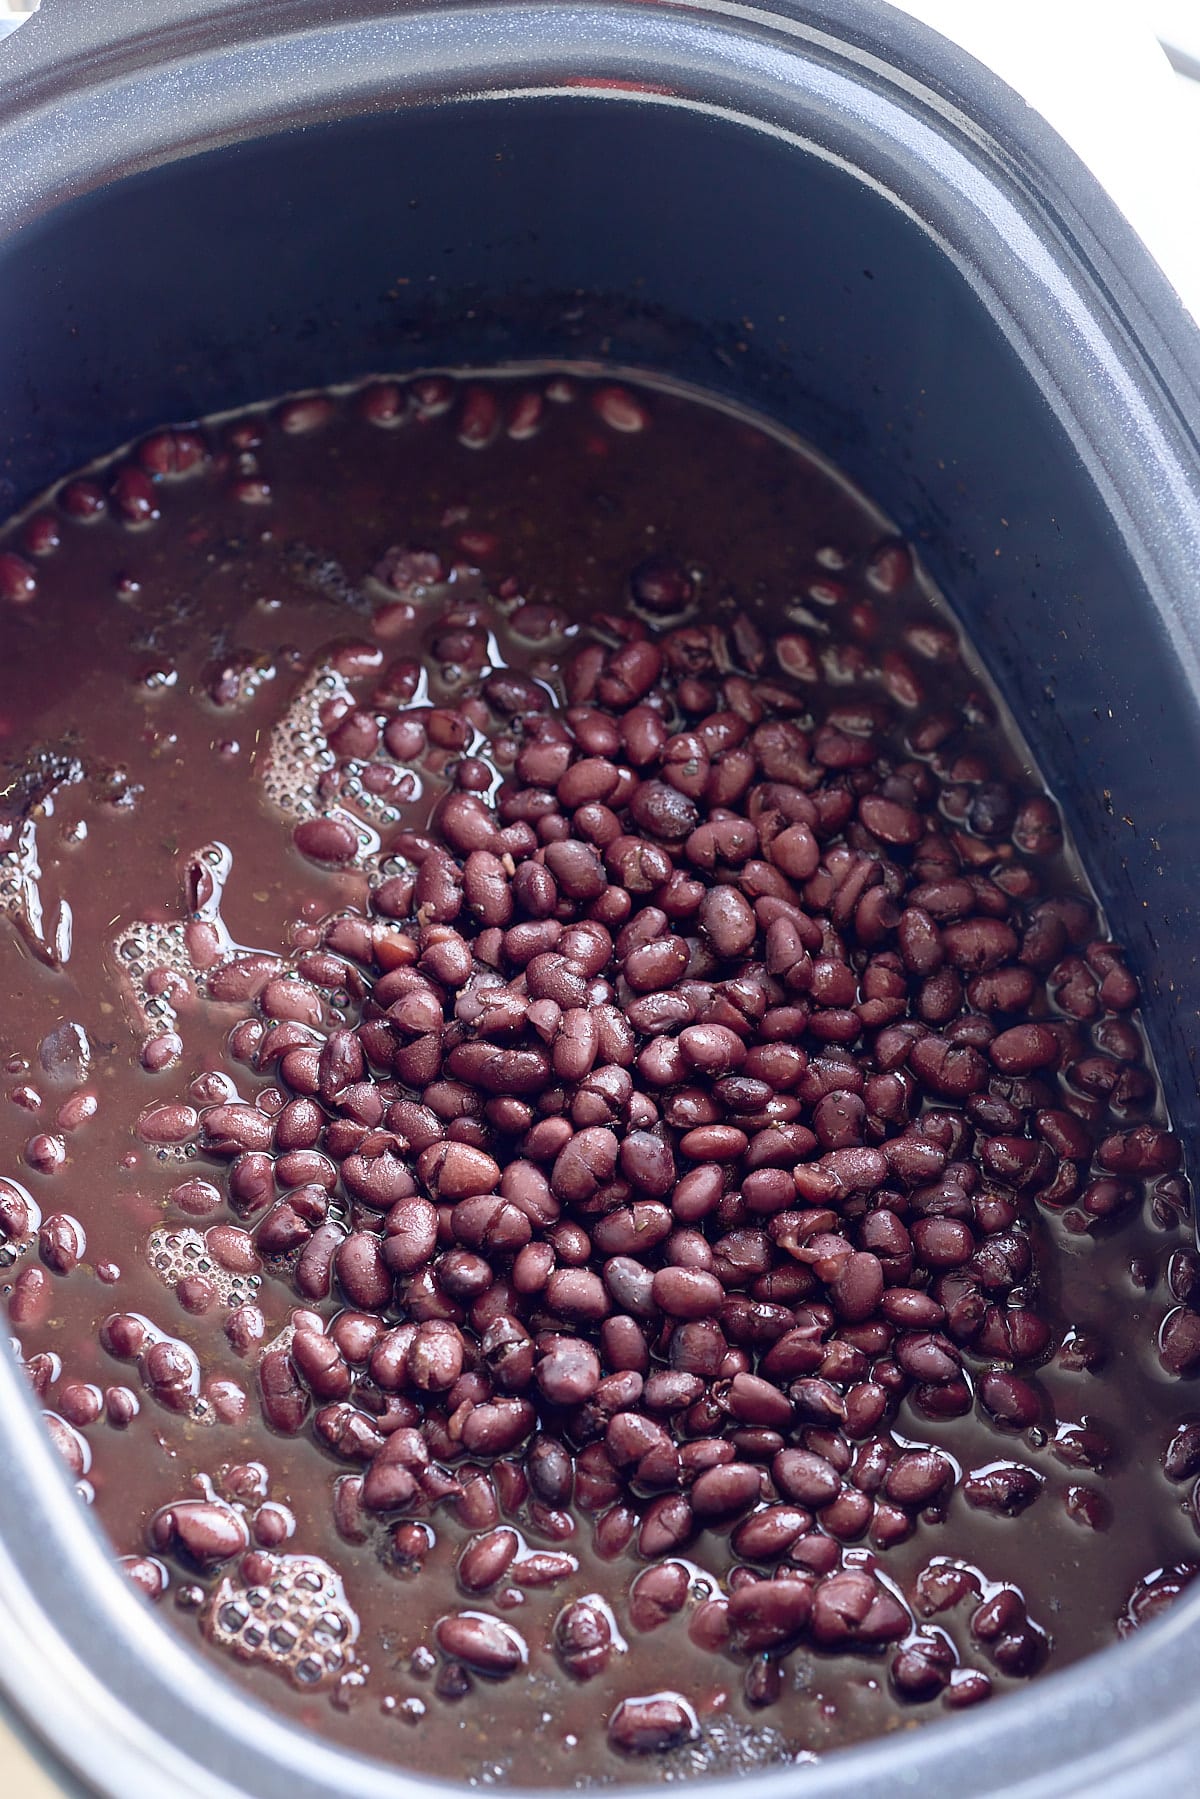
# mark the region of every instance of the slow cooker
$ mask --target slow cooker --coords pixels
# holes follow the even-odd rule
[[[1196,1131],[1199,980],[1195,793],[1200,753],[1200,336],[1143,246],[1065,144],[989,72],[904,15],[866,0],[777,0],[777,4],[331,0],[116,0],[101,9],[48,2],[5,48],[0,133],[0,512],[11,512],[57,476],[153,424],[385,369],[561,360],[655,371],[760,411],[809,440],[879,501],[919,547],[1023,726],[1147,992],[1149,1029],[1179,1131]],[[64,1782],[129,1799],[142,1795],[413,1795],[428,1782],[341,1752],[263,1713],[159,1626],[102,1552],[7,1354],[0,1358],[0,1689]],[[1137,1637],[976,1715],[840,1754],[817,1766],[754,1773],[754,1799],[843,1795],[1126,1795],[1192,1787],[1200,1726],[1200,1592]]]

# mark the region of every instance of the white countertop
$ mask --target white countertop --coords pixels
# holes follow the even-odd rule
[[[1129,0],[892,0],[894,5],[933,27],[990,66],[1061,134],[1107,189],[1173,283],[1194,317],[1200,322],[1200,210],[1196,176],[1200,168],[1200,83],[1175,72],[1158,38],[1193,56],[1200,75],[1200,0],[1153,0],[1136,6]]]

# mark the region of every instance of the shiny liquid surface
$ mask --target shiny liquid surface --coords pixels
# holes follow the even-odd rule
[[[59,489],[0,542],[5,657],[0,1192],[11,1325],[80,1490],[159,1613],[267,1703],[359,1751],[448,1777],[572,1785],[807,1757],[984,1700],[1112,1641],[1187,1579],[1200,1448],[1186,1376],[1200,1363],[1186,1189],[1136,1023],[1136,989],[1062,853],[1056,815],[941,607],[876,515],[821,464],[752,423],[673,393],[547,373],[318,395],[153,439]]]

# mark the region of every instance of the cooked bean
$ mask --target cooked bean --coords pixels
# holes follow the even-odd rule
[[[624,1754],[643,1754],[663,1752],[699,1736],[699,1725],[691,1705],[679,1694],[657,1693],[649,1697],[626,1698],[619,1703],[608,1721],[608,1741],[613,1748]]]
[[[638,1539],[639,1552],[648,1559],[682,1548],[692,1537],[695,1527],[691,1508],[687,1500],[680,1495],[667,1494],[651,1502],[643,1517]]]
[[[597,1597],[573,1600],[558,1615],[553,1626],[553,1644],[560,1661],[576,1679],[585,1680],[593,1678],[604,1671],[610,1660],[613,1648],[612,1629],[606,1609]]]
[[[223,1323],[269,1432],[305,1435],[351,1470],[330,1476],[334,1528],[399,1577],[437,1571],[446,1517],[463,1606],[494,1593],[496,1616],[462,1609],[436,1619],[414,1579],[411,1673],[450,1703],[479,1685],[530,1665],[510,1615],[559,1589],[529,1645],[577,1681],[618,1673],[620,1600],[580,1591],[586,1554],[628,1570],[631,1631],[676,1621],[668,1649],[740,1660],[744,1704],[794,1709],[785,1654],[802,1641],[829,1662],[831,1709],[844,1698],[839,1656],[876,1653],[895,1704],[972,1704],[992,1688],[943,1631],[916,1626],[885,1571],[893,1558],[923,1618],[961,1604],[977,1655],[1008,1680],[1036,1671],[1047,1644],[1017,1591],[956,1561],[974,1507],[975,1558],[1065,1471],[1046,1529],[1108,1524],[1107,1472],[1137,1457],[1089,1415],[1050,1427],[1036,1367],[1053,1353],[1046,1393],[1130,1359],[1153,1313],[1163,1404],[1200,1370],[1200,1258],[1176,1234],[1159,1253],[1143,1233],[1178,1234],[1191,1202],[1137,1016],[1139,982],[1090,903],[1050,864],[1064,841],[1055,806],[1019,776],[954,628],[927,614],[905,546],[856,536],[812,553],[803,506],[785,580],[753,532],[778,501],[767,463],[746,516],[744,568],[699,570],[663,550],[612,584],[613,544],[637,483],[613,432],[629,433],[648,469],[676,448],[674,402],[549,374],[502,402],[488,381],[378,381],[349,399],[350,416],[406,428],[401,459],[440,468],[436,420],[457,452],[526,437],[533,487],[554,414],[595,465],[583,610],[547,600],[529,523],[493,501],[467,519],[452,481],[429,515],[439,552],[390,547],[375,563],[370,635],[319,649],[309,677],[285,645],[287,719],[267,730],[266,661],[226,645],[197,690],[222,712],[251,701],[259,773],[280,753],[312,761],[290,842],[311,864],[297,892],[255,863],[279,954],[231,948],[220,917],[222,850],[187,858],[181,939],[191,973],[131,958],[129,997],[158,1017],[140,1054],[144,1079],[177,1065],[194,1024],[202,1064],[181,1089],[137,1105],[127,1165],[145,1229],[154,1197],[132,1166],[199,1154],[214,1179],[179,1181],[122,1306],[163,1273],[163,1305]],[[29,1044],[15,1015],[10,1071],[16,1157],[65,1195],[45,1216],[20,1184],[0,1179],[0,1227],[18,1336],[54,1327],[54,1278],[123,1280],[84,1201],[101,1053],[70,1023]],[[245,501],[278,503],[255,460],[282,431],[292,460],[345,410],[338,396],[307,395],[213,430],[154,434],[100,481],[78,480],[20,526],[0,573],[32,630],[85,518],[149,525],[193,466]],[[89,1475],[89,1431],[130,1426],[148,1396],[167,1436],[215,1418],[252,1453],[248,1393],[165,1322],[125,1309],[104,1318],[94,1351],[135,1365],[143,1391],[103,1387],[38,1340],[26,1371],[74,1479]],[[208,1485],[154,1515],[152,1544],[195,1572],[241,1557],[253,1585],[298,1526],[256,1465],[215,1457]],[[624,1754],[674,1747],[700,1729],[688,1699],[670,1692],[619,1698],[606,1699],[610,1745]],[[1109,1344],[1089,1321],[1064,1332],[1058,1240],[1086,1249],[1097,1291],[1128,1292]],[[1154,1448],[1185,1517],[1200,1523],[1200,1426],[1179,1414]],[[1184,1583],[1173,1568],[1135,1588],[1118,1630],[1149,1618]],[[982,1430],[1008,1440],[964,1469],[932,1441],[952,1419],[956,1452]],[[161,1597],[163,1565],[141,1555],[130,1576]],[[702,565],[721,536],[722,513],[686,547]],[[170,896],[146,892],[138,908],[166,921]],[[422,1699],[383,1700],[415,1722]],[[1048,1464],[1017,1455],[1022,1432]],[[296,1309],[266,1303],[281,1281]]]
[[[724,1288],[714,1275],[689,1268],[669,1267],[660,1270],[653,1276],[652,1291],[654,1302],[670,1316],[682,1319],[698,1319],[711,1316],[720,1308],[725,1296]]]
[[[761,1482],[759,1471],[750,1464],[732,1462],[709,1469],[701,1474],[691,1487],[690,1498],[693,1514],[702,1521],[726,1520],[744,1513],[761,1495]]]
[[[501,1527],[473,1539],[463,1550],[458,1559],[456,1571],[459,1584],[467,1593],[478,1593],[487,1591],[501,1580],[517,1555],[520,1545],[516,1532],[508,1527]]]
[[[645,1570],[634,1580],[629,1593],[629,1617],[634,1629],[644,1632],[655,1629],[683,1609],[688,1597],[690,1580],[687,1568],[679,1562],[667,1562]]]
[[[758,1376],[743,1372],[735,1374],[730,1384],[728,1399],[729,1410],[733,1416],[744,1423],[784,1429],[790,1424],[792,1417],[792,1405],[785,1395],[769,1381]]]
[[[506,1678],[528,1663],[528,1649],[522,1637],[510,1626],[484,1613],[462,1612],[439,1620],[435,1632],[438,1644],[444,1653],[477,1672],[492,1678]]]
[[[889,1497],[900,1505],[921,1507],[938,1497],[953,1478],[953,1467],[946,1457],[933,1450],[905,1451],[893,1461],[884,1481],[884,1487]]]
[[[499,1397],[489,1403],[475,1406],[463,1424],[461,1438],[464,1448],[471,1454],[495,1456],[507,1454],[518,1446],[530,1433],[535,1421],[534,1409],[527,1401],[514,1397]]]
[[[979,1384],[980,1399],[989,1413],[1000,1422],[1022,1430],[1035,1423],[1041,1415],[1041,1405],[1036,1392],[1026,1381],[1006,1371],[993,1369],[986,1372],[981,1378]],[[1200,1334],[1198,1334],[1198,1356],[1200,1356]]]
[[[812,1512],[802,1507],[782,1503],[767,1505],[744,1520],[733,1533],[732,1543],[736,1553],[747,1561],[773,1561],[788,1553],[797,1539],[812,1528]]]
[[[348,1299],[362,1310],[381,1309],[391,1297],[392,1277],[383,1257],[380,1239],[371,1232],[355,1231],[346,1236],[338,1246],[335,1261],[338,1280]]]
[[[775,1456],[770,1469],[776,1486],[788,1499],[797,1501],[803,1506],[815,1508],[827,1505],[840,1491],[840,1483],[836,1470],[822,1457],[803,1449],[785,1449]]]
[[[751,1653],[780,1649],[797,1641],[807,1625],[813,1605],[813,1593],[807,1581],[788,1578],[758,1581],[741,1586],[730,1595],[729,1619],[733,1641],[742,1652]]]
[[[599,1359],[591,1345],[574,1337],[556,1336],[540,1348],[534,1376],[540,1391],[551,1404],[569,1406],[580,1404],[590,1398],[599,1383],[600,1367]]]
[[[178,1546],[199,1569],[207,1571],[243,1552],[249,1546],[249,1532],[241,1515],[231,1507],[215,1501],[203,1500],[181,1500],[157,1512],[148,1529],[151,1546],[161,1551]]]

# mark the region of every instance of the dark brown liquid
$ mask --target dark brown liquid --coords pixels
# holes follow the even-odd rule
[[[251,1006],[180,1005],[181,1059],[156,1075],[141,1066],[146,1030],[113,947],[136,921],[182,921],[187,861],[206,843],[226,845],[232,862],[220,912],[234,943],[289,958],[331,913],[367,904],[365,875],[319,868],[292,848],[292,824],[263,793],[270,735],[323,647],[352,639],[426,661],[429,699],[447,707],[478,687],[479,671],[438,664],[439,618],[462,599],[483,604],[497,661],[552,682],[598,613],[624,610],[631,570],[657,554],[679,557],[698,583],[699,617],[725,621],[743,607],[772,642],[783,629],[802,632],[836,659],[804,694],[816,717],[855,696],[890,702],[878,671],[888,648],[903,648],[927,693],[914,715],[968,709],[955,749],[981,755],[998,778],[1037,792],[1019,745],[1006,738],[979,676],[958,657],[922,662],[904,646],[907,626],[946,619],[918,580],[886,593],[864,577],[885,530],[878,516],[821,464],[751,423],[668,392],[642,393],[643,429],[587,379],[559,385],[531,436],[464,445],[462,388],[441,415],[378,429],[347,394],[319,429],[286,432],[270,411],[244,415],[261,429],[262,447],[237,452],[229,420],[206,430],[216,453],[198,472],[154,484],[159,520],[133,527],[108,510],[85,523],[49,501],[62,545],[35,559],[37,596],[3,614],[6,675],[0,730],[14,820],[33,802],[40,925],[18,884],[1,890],[0,989],[5,995],[0,1171],[19,1178],[46,1215],[68,1213],[87,1233],[81,1265],[51,1282],[45,1314],[17,1327],[25,1354],[61,1357],[43,1399],[52,1410],[68,1382],[135,1389],[141,1408],[126,1429],[87,1425],[87,1491],[119,1554],[148,1555],[147,1524],[159,1507],[222,1485],[221,1469],[258,1461],[296,1528],[276,1552],[321,1557],[339,1573],[360,1629],[348,1677],[307,1693],[258,1663],[235,1668],[196,1625],[217,1580],[174,1559],[158,1611],[267,1704],[358,1750],[439,1775],[562,1784],[813,1754],[940,1715],[942,1703],[906,1703],[889,1687],[888,1655],[791,1650],[778,1702],[755,1709],[743,1695],[744,1663],[691,1642],[687,1609],[650,1634],[628,1626],[625,1594],[641,1564],[633,1548],[612,1562],[595,1556],[589,1516],[561,1543],[518,1520],[530,1547],[573,1554],[578,1571],[497,1613],[494,1594],[465,1599],[453,1571],[466,1531],[443,1504],[423,1513],[437,1540],[416,1574],[387,1564],[382,1526],[362,1545],[343,1541],[331,1519],[334,1481],[354,1471],[303,1434],[289,1440],[262,1427],[252,1365],[229,1346],[221,1304],[193,1317],[147,1263],[147,1238],[164,1224],[203,1229],[235,1212],[190,1220],[167,1197],[190,1174],[224,1185],[226,1162],[159,1155],[134,1129],[147,1106],[181,1100],[205,1069],[226,1074],[245,1101],[273,1082],[229,1056],[229,1029]],[[1154,1348],[1185,1239],[1171,1203],[1146,1180],[1144,1204],[1099,1227],[1019,1196],[1036,1256],[1036,1309],[1053,1328],[1050,1350],[1031,1376],[1044,1405],[1040,1427],[1003,1432],[979,1409],[937,1424],[901,1404],[892,1428],[899,1443],[937,1443],[967,1472],[1001,1461],[1024,1462],[1044,1479],[1037,1501],[1015,1519],[971,1508],[960,1494],[878,1562],[905,1595],[933,1558],[950,1558],[1022,1591],[1054,1669],[1111,1641],[1135,1583],[1194,1554],[1196,1533],[1184,1486],[1167,1481],[1159,1458],[1190,1397],[1161,1370]],[[530,1645],[529,1668],[507,1682],[475,1677],[463,1698],[442,1698],[413,1652],[432,1647],[436,1620],[466,1605],[504,1617]],[[101,1323],[113,1312],[138,1313],[195,1350],[204,1379],[237,1383],[189,1417],[165,1409],[99,1341]],[[675,1690],[695,1708],[704,1734],[660,1763],[614,1753],[603,1723],[622,1696]],[[571,1680],[548,1647],[554,1618],[570,1598],[605,1595],[625,1646],[594,1681]],[[455,579],[415,598],[411,625],[371,573],[392,546],[436,553]],[[570,634],[533,647],[507,623],[516,595],[562,609]],[[456,756],[445,751],[419,767],[420,795],[399,810],[420,831],[452,779]],[[972,1641],[963,1606],[931,1619],[1000,1693],[1015,1686]],[[703,1531],[685,1551],[702,1592],[731,1566],[727,1532]],[[90,1042],[87,1070],[47,1069],[38,1046],[69,1022]],[[267,1272],[258,1294],[269,1344],[301,1301],[286,1278]],[[1070,1467],[1055,1450],[1056,1433],[1084,1424],[1108,1441],[1101,1467]],[[522,395],[546,393],[545,375],[484,384],[509,420]],[[1064,1367],[1061,1346],[1073,1331],[1099,1342],[1092,1373]],[[77,1090],[96,1095],[97,1116],[64,1131],[56,1114]],[[222,705],[221,670],[255,666],[248,698]],[[1034,863],[1046,889],[1075,886],[1062,857]],[[27,1165],[55,1152],[29,1143],[41,1133],[62,1141],[66,1159],[48,1173]],[[71,911],[69,956],[51,948],[61,900]],[[1155,1116],[1152,1093],[1109,1130]],[[248,504],[238,483],[268,481],[269,501]],[[12,1265],[5,1290],[38,1258],[36,1246]]]

